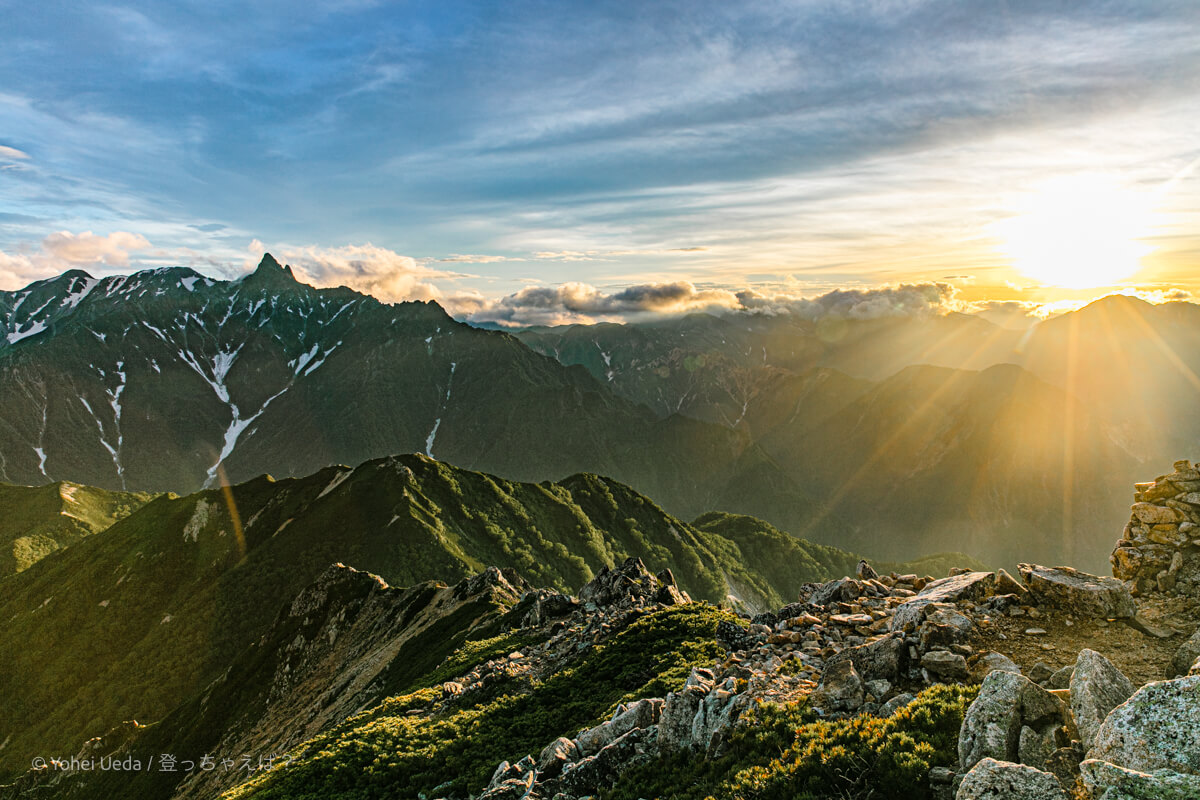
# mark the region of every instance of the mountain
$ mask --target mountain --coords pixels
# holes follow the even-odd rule
[[[692,526],[668,514],[648,498],[611,479],[580,473],[557,483],[521,484],[412,455],[369,461],[356,468],[330,467],[304,478],[277,480],[264,476],[240,485],[183,496],[162,495],[100,533],[83,539],[6,579],[0,606],[0,695],[9,699],[0,709],[0,770],[11,771],[46,747],[58,752],[128,719],[155,720],[222,673],[239,652],[263,636],[279,609],[334,562],[350,563],[379,575],[393,586],[411,586],[430,580],[457,582],[492,566],[511,569],[532,584],[567,591],[629,556],[638,556],[655,572],[670,568],[682,589],[700,599],[760,609],[781,604],[805,581],[826,580],[849,571],[859,556],[800,541],[754,521],[736,533],[711,515]]]
[[[1132,297],[1112,296],[1017,332],[969,315],[897,316],[857,319],[828,314],[813,320],[790,313],[702,315],[627,324],[535,328],[515,333],[535,350],[584,367],[623,396],[646,404],[661,414],[683,413],[745,433],[770,458],[771,474],[740,473],[714,507],[753,515],[815,540],[900,557],[952,547],[969,550],[993,564],[1010,564],[1018,556],[1100,570],[1108,553],[1102,532],[1124,516],[1123,489],[1153,464],[1173,461],[1200,446],[1200,307],[1183,301],[1154,305]],[[791,509],[784,489],[761,490],[779,479],[804,488],[803,500]],[[825,514],[841,523],[835,532],[819,529]]]
[[[65,479],[116,490],[185,492],[265,474],[304,476],[333,463],[354,463],[399,452],[423,452],[448,462],[524,480],[552,479],[583,471],[609,475],[651,494],[674,512],[688,517],[713,508],[739,474],[771,475],[771,491],[803,498],[742,433],[677,416],[662,419],[597,382],[586,372],[538,355],[506,333],[479,330],[454,321],[434,302],[386,304],[344,288],[319,290],[303,284],[268,254],[254,272],[236,281],[217,281],[180,267],[96,280],[77,270],[0,297],[0,408],[0,481],[31,484]]]
[[[0,485],[0,579],[24,570],[40,559],[85,537],[105,530],[118,520],[124,518],[151,500],[153,495],[141,493],[110,492],[98,488],[63,482],[37,487]]]

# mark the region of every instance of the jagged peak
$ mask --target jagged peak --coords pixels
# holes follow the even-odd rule
[[[282,265],[269,253],[264,253],[263,257],[254,272],[242,279],[245,284],[271,285],[280,286],[293,286],[299,284],[292,271],[290,266]]]

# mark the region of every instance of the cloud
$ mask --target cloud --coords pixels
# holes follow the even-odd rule
[[[286,245],[272,249],[279,260],[290,265],[300,281],[320,287],[345,286],[374,296],[387,302],[415,300],[436,300],[444,295],[434,280],[458,280],[463,274],[429,268],[411,257],[399,254],[391,250],[368,244],[327,248],[315,246],[294,247]],[[252,269],[266,247],[256,239],[248,246],[252,255],[246,262],[247,269]]]
[[[1040,312],[1043,304],[1023,301],[980,301],[971,304],[963,311],[975,315],[1004,328],[1025,329],[1042,320],[1046,315]]]
[[[745,310],[771,314],[790,313],[809,319],[816,319],[831,314],[853,319],[872,319],[890,316],[916,316],[942,314],[959,309],[961,305],[957,299],[958,290],[952,284],[940,283],[903,284],[899,286],[868,289],[834,290],[812,299],[786,294],[764,295],[750,288],[737,293],[738,301]]]
[[[495,255],[479,254],[452,254],[447,256],[435,259],[437,262],[448,263],[490,263],[516,261],[523,261],[526,259]]]
[[[0,145],[0,159],[7,160],[27,160],[31,157],[23,151],[9,146]]]
[[[962,304],[957,300],[957,289],[943,282],[859,290],[835,290],[814,298],[785,293],[764,294],[753,289],[699,288],[687,281],[634,285],[608,294],[586,283],[572,282],[553,287],[528,287],[494,301],[479,297],[447,298],[449,312],[470,322],[501,324],[505,326],[584,324],[600,321],[626,321],[649,315],[686,313],[700,311],[715,313],[791,314],[814,320],[829,315],[858,319],[870,319],[888,316],[916,316],[942,314],[961,309]]]
[[[42,242],[43,249],[58,259],[73,265],[99,264],[122,267],[129,265],[129,255],[131,251],[145,250],[151,247],[150,243],[140,234],[118,231],[105,236],[99,236],[87,231],[77,234],[65,230],[48,235]]]

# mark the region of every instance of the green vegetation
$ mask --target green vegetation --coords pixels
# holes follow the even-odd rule
[[[62,482],[33,487],[0,484],[0,579],[24,570],[48,555],[93,534],[106,530],[115,522],[128,516],[151,500],[154,495],[143,493],[112,492],[92,487]]]
[[[926,776],[932,766],[951,766],[957,758],[957,739],[964,712],[978,689],[939,685],[923,692],[916,701],[885,720],[867,715],[848,720],[824,721],[804,702],[783,706],[763,704],[750,711],[754,718],[736,729],[727,751],[720,759],[708,760],[689,754],[675,754],[627,771],[605,800],[636,800],[640,798],[663,798],[667,800],[814,800],[821,798],[842,798],[849,800],[920,800],[931,797]]]
[[[580,661],[535,685],[530,693],[502,692],[483,704],[435,717],[405,715],[407,711],[424,706],[437,695],[430,688],[392,699],[299,747],[295,763],[230,791],[225,798],[312,800],[331,798],[409,798],[481,791],[500,760],[515,761],[528,754],[536,755],[544,745],[561,735],[569,735],[610,715],[618,704],[642,697],[659,696],[682,686],[692,667],[709,665],[724,653],[713,637],[719,620],[734,619],[729,613],[700,603],[659,610],[637,620],[610,641],[592,648]],[[450,658],[466,664],[496,645],[476,641]]]

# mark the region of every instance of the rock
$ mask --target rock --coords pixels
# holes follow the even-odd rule
[[[1123,620],[1128,626],[1148,636],[1161,639],[1168,638],[1174,635],[1174,631],[1154,625],[1143,618],[1139,613],[1131,617]]]
[[[656,738],[660,733],[660,728],[653,727],[646,729],[638,729],[630,731],[608,745],[598,753],[567,766],[557,780],[549,782],[542,794],[552,797],[555,792],[562,792],[575,797],[594,794],[613,786],[621,775],[630,768],[650,760],[653,756]]]
[[[965,642],[974,626],[970,618],[960,613],[952,607],[931,604],[919,629],[919,637],[923,650],[935,647],[944,647]]]
[[[1054,673],[1053,668],[1043,662],[1038,661],[1029,669],[1027,677],[1034,682],[1040,685],[1045,684],[1051,678]]]
[[[1095,735],[1110,712],[1130,697],[1134,690],[1132,683],[1105,657],[1091,649],[1083,649],[1078,655],[1070,682],[1070,706],[1084,749],[1090,747]]]
[[[906,707],[916,699],[915,696],[909,693],[901,693],[885,703],[879,710],[878,716],[882,718],[886,718],[891,716],[901,709]]]
[[[1083,758],[1083,750],[1076,742],[1070,746],[1058,748],[1046,759],[1044,767],[1046,771],[1056,776],[1064,790],[1070,792],[1076,784],[1080,773],[1080,763]]]
[[[860,560],[856,569],[856,575],[859,580],[877,580],[879,577],[878,573],[870,566],[866,560]]]
[[[552,778],[560,774],[565,765],[579,759],[579,750],[573,741],[564,737],[560,737],[542,750],[537,762],[537,770],[539,774],[539,779]]]
[[[1015,761],[1019,756],[1018,751],[1021,726],[1026,725],[1040,732],[1052,730],[1065,721],[1065,708],[1061,701],[1022,675],[1009,672],[993,671],[984,679],[977,698],[967,710],[960,732],[958,746],[960,762],[964,769],[968,769],[984,758],[990,757],[1005,761]]]
[[[593,603],[599,606],[611,605],[627,598],[635,600],[657,600],[661,588],[674,586],[674,579],[669,570],[665,570],[657,576],[650,573],[639,558],[629,557],[616,569],[605,567],[587,584],[580,590],[579,598],[582,603]],[[668,591],[667,595],[678,596],[678,602],[690,602],[690,598],[676,588],[673,595]]]
[[[915,629],[925,616],[927,606],[932,603],[955,603],[961,600],[981,601],[995,592],[995,574],[990,572],[969,572],[930,582],[914,597],[910,598],[896,608],[891,625],[892,631],[906,631]]]
[[[1167,678],[1174,678],[1186,674],[1191,667],[1200,656],[1200,628],[1197,628],[1190,638],[1182,644],[1173,657],[1168,670]]]
[[[874,680],[868,680],[864,681],[864,687],[868,695],[874,697],[877,701],[884,697],[891,691],[892,687],[891,682],[885,679],[878,679]]]
[[[730,651],[751,650],[759,641],[760,637],[741,625],[728,620],[723,620],[718,623],[716,634],[716,640]]]
[[[696,685],[690,685],[679,691],[668,694],[664,702],[658,727],[658,750],[664,754],[692,747],[692,724],[709,689]]]
[[[987,758],[978,762],[965,776],[956,795],[956,800],[1069,800],[1055,776],[1028,766]]]
[[[1051,690],[1059,690],[1068,689],[1070,685],[1070,681],[1074,671],[1074,665],[1067,665],[1054,672],[1046,682],[1045,687]]]
[[[1171,523],[1179,523],[1184,519],[1182,514],[1175,509],[1150,503],[1140,502],[1133,505],[1131,509],[1134,516],[1140,521],[1149,525]]]
[[[849,603],[864,595],[864,583],[852,578],[845,577],[840,579],[822,584],[817,588],[809,598],[809,604],[825,607],[838,602]]]
[[[1020,668],[1008,657],[998,652],[988,651],[976,657],[970,667],[970,680],[974,683],[981,683],[988,673],[998,670],[1020,674]]]
[[[925,653],[921,660],[921,666],[931,674],[939,678],[954,680],[966,678],[969,674],[965,657],[956,653],[942,650],[935,650]]]
[[[574,742],[584,757],[597,753],[617,739],[632,730],[647,727],[657,722],[663,705],[663,700],[656,698],[639,700],[620,710],[611,719],[580,734]]]
[[[1097,731],[1088,758],[1105,761],[1140,772],[1152,772],[1163,769],[1192,774],[1200,774],[1200,677],[1187,677],[1174,680],[1148,684],[1139,689],[1125,702],[1110,713]]]
[[[1079,765],[1083,783],[1090,796],[1103,800],[1196,800],[1200,795],[1200,777],[1163,770],[1151,774],[1125,768],[1099,760],[1088,760]]]
[[[817,689],[812,692],[811,699],[814,707],[824,713],[846,712],[855,711],[861,707],[865,699],[864,684],[852,661],[846,660],[827,666]]]
[[[1056,749],[1056,743],[1053,735],[1045,735],[1027,726],[1023,726],[1018,737],[1018,762],[1039,769],[1044,769],[1047,761]]]
[[[894,634],[859,646],[846,649],[829,659],[826,664],[827,668],[844,661],[852,662],[856,671],[865,682],[882,679],[895,682],[908,667],[908,649],[901,635]]]
[[[740,695],[735,692],[736,679],[730,678],[720,687],[709,694],[700,705],[692,724],[691,739],[693,746],[710,757],[716,757],[720,754],[741,713],[751,704],[749,696]]]
[[[1068,612],[1087,617],[1095,617],[1108,619],[1133,617],[1137,610],[1128,588],[1120,581],[1114,578],[1091,575],[1066,567],[1046,567],[1020,563],[1018,569],[1031,593]]]
[[[1026,587],[1014,578],[1004,569],[998,569],[995,574],[995,584],[994,593],[997,595],[1006,595],[1013,594],[1019,597],[1024,595],[1027,591]]]

